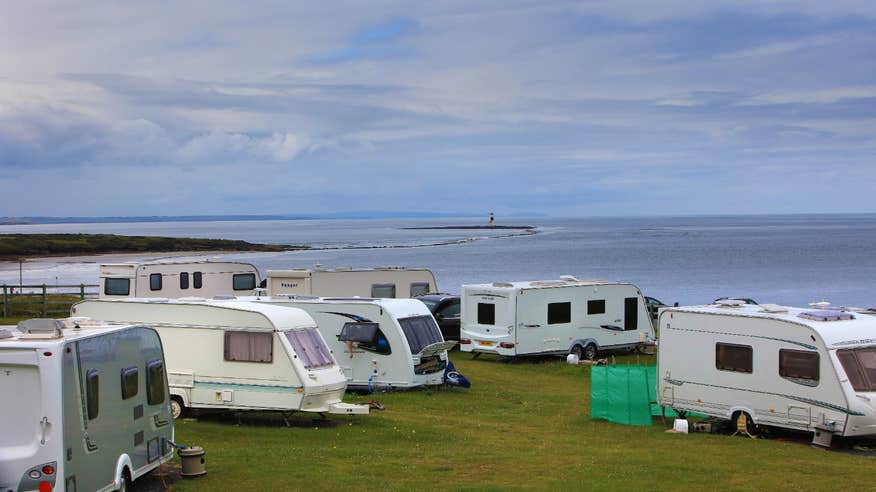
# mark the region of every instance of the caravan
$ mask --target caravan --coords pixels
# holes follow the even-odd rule
[[[368,407],[341,403],[346,386],[346,378],[320,335],[312,318],[302,310],[234,300],[207,300],[199,298],[176,300],[156,299],[104,300],[85,300],[74,305],[70,311],[77,316],[88,316],[106,321],[148,323],[158,331],[165,348],[174,418],[188,409],[209,410],[264,410],[322,412],[338,414],[368,413]]]
[[[24,321],[16,329],[0,327],[0,393],[5,399],[0,408],[0,491],[91,490],[118,490],[172,458],[173,429],[162,345],[156,331],[145,326],[111,326],[81,317],[64,320],[40,319]]]
[[[275,295],[288,294],[343,297],[354,296],[376,298],[411,298],[437,291],[435,277],[430,270],[423,268],[388,267],[370,268],[343,268],[323,269],[318,265],[313,269],[268,270],[266,281],[267,294]]]
[[[735,421],[739,429],[752,433],[761,425],[781,427],[825,435],[853,436],[876,435],[876,317],[840,311],[793,308],[769,304],[755,305],[736,300],[723,300],[714,305],[666,308],[660,312],[660,349],[658,355],[658,396],[660,405],[683,411],[691,411]]]
[[[598,280],[581,280],[565,275],[560,280],[464,285],[462,291],[460,350],[465,352],[490,353],[506,356],[573,353],[582,359],[594,359],[599,351],[609,349],[632,349],[647,343],[653,343],[654,331],[642,294],[636,285]]]
[[[261,302],[302,309],[315,319],[319,328],[345,374],[349,386],[358,389],[394,388],[399,389],[442,384],[448,357],[447,351],[457,343],[445,341],[430,311],[422,302],[410,299],[328,298],[312,298],[297,296],[273,296]]]
[[[153,262],[106,264],[100,265],[99,298],[137,298],[150,297],[173,298],[190,296],[209,297],[232,294],[252,294],[254,289],[259,285],[259,273],[257,268],[249,263],[200,261],[158,261]]]

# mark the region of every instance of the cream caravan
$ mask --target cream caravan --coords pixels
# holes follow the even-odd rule
[[[795,308],[773,305],[751,305],[730,299],[714,305],[668,308],[662,309],[659,317],[660,347],[658,354],[658,397],[661,405],[684,411],[691,411],[736,421],[738,426],[754,432],[759,425],[782,427],[826,435],[853,436],[876,435],[876,317],[840,311]]]
[[[267,270],[266,283],[267,292],[272,295],[293,294],[321,296],[385,298],[411,298],[437,291],[435,277],[430,270],[423,268],[386,267],[374,268],[342,268],[324,269],[317,266],[313,269]]]
[[[411,299],[321,298],[305,298],[293,296],[271,296],[262,302],[302,309],[313,317],[347,378],[349,387],[369,390],[393,388],[403,389],[426,385],[441,385],[448,358],[447,351],[457,343],[445,341],[430,311],[422,302]]]
[[[147,323],[158,331],[165,348],[173,409],[175,418],[186,409],[249,410],[271,410],[340,413],[368,413],[367,407],[341,403],[346,386],[346,379],[320,334],[312,317],[302,310],[249,302],[199,299],[152,299],[88,300],[75,304],[70,311],[77,316],[87,316],[109,321]]]
[[[100,265],[100,298],[139,298],[150,297],[175,298],[192,296],[205,297],[233,294],[251,294],[259,284],[259,273],[256,267],[248,263],[201,261],[160,261],[154,262],[107,264]]]
[[[172,458],[173,425],[162,344],[155,330],[142,326],[114,326],[82,318],[72,318],[67,320],[39,319],[24,321],[15,328],[0,328],[0,394],[5,399],[0,408],[0,491],[64,490],[68,491],[119,490]]]
[[[599,350],[634,348],[646,343],[653,343],[654,335],[652,323],[641,292],[635,285],[598,280],[581,280],[566,275],[560,280],[466,285],[462,286],[460,351],[491,353],[506,356],[545,354],[576,354],[582,359],[594,359]]]

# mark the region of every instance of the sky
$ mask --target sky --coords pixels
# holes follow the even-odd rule
[[[352,211],[452,212],[573,216],[876,212],[876,3],[871,0],[729,1],[530,1],[334,2],[115,1],[5,1],[0,7],[0,216],[115,216],[226,214],[313,214]]]

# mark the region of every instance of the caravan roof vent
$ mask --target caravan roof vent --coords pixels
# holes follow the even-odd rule
[[[760,304],[761,312],[768,313],[787,313],[788,309],[787,307],[775,304]]]
[[[5,329],[0,329],[0,340],[8,338],[12,338],[14,336],[12,330],[3,328]]]
[[[223,295],[215,295],[212,300],[233,300],[237,299],[237,297],[233,295],[221,294]]]
[[[493,282],[492,285],[494,287],[506,288],[510,288],[513,287],[513,284],[505,282]]]
[[[819,311],[813,311],[803,312],[798,315],[801,318],[818,321],[831,321],[850,320],[855,319],[854,315],[846,312],[834,311],[821,310]]]
[[[566,282],[578,282],[581,280],[571,275],[562,275],[561,274],[560,279]]]
[[[736,299],[719,299],[714,302],[717,306],[724,308],[739,308],[746,304],[743,300]]]
[[[62,337],[63,324],[56,319],[40,318],[21,321],[17,327],[22,334],[22,338],[31,338],[46,339]]]

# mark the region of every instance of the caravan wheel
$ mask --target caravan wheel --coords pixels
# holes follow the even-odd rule
[[[595,344],[589,343],[583,350],[584,354],[584,358],[588,360],[595,360],[597,356],[597,348]]]
[[[171,397],[170,405],[172,418],[175,420],[182,416],[185,409],[181,401],[178,397]]]
[[[131,484],[130,474],[127,467],[122,472],[121,482],[117,492],[127,492]]]

